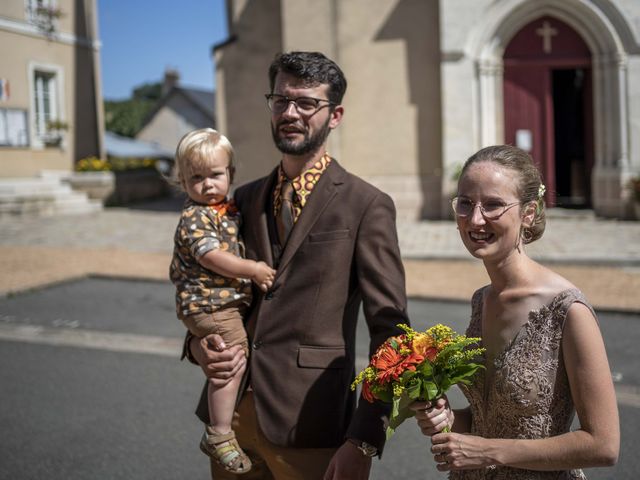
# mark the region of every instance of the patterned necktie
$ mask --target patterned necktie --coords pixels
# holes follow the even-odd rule
[[[294,189],[292,182],[284,180],[282,184],[281,191],[281,204],[279,213],[276,219],[279,239],[281,246],[285,245],[294,223],[293,200]]]

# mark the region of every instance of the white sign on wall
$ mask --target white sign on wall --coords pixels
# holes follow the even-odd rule
[[[516,130],[515,138],[517,147],[527,152],[531,152],[532,148],[532,131],[525,129]]]

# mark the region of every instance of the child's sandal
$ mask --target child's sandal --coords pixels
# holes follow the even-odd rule
[[[245,473],[250,470],[252,465],[250,459],[240,447],[233,431],[225,434],[219,434],[213,430],[210,426],[207,426],[202,438],[200,445],[201,450],[207,455],[213,459],[223,468],[230,473],[239,474]]]

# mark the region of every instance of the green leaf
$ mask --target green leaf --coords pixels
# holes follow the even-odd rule
[[[400,412],[398,416],[392,419],[389,419],[389,424],[386,430],[386,440],[390,439],[393,434],[394,434],[396,429],[408,418],[414,417],[415,413],[413,410],[406,409],[406,410]]]
[[[415,401],[419,399],[422,384],[422,380],[416,379],[415,380],[411,385],[407,386],[406,390],[405,391],[407,395],[410,400]]]
[[[454,369],[451,373],[450,380],[452,384],[460,383],[461,381],[466,379],[472,377],[478,369],[483,366],[476,364],[468,364],[466,365],[461,365]]]
[[[399,398],[398,409],[400,415],[404,410],[409,410],[408,406],[414,402],[414,400],[409,394],[408,390],[405,390]]]
[[[397,417],[399,415],[400,407],[400,398],[402,397],[393,397],[392,406],[392,410],[390,416],[390,420]]]
[[[392,437],[395,432],[395,428],[391,427],[392,426],[387,426],[386,431],[386,440],[388,440]]]
[[[439,386],[440,394],[444,394],[445,393],[450,389],[452,385],[456,383],[454,380],[446,377],[445,376]]]
[[[374,389],[373,393],[377,398],[386,403],[392,403],[393,401],[393,395],[389,390],[383,389]]]
[[[392,410],[386,432],[387,438],[388,439],[392,436],[398,426],[406,419],[414,416],[415,412],[407,407],[414,401],[406,391],[399,397],[394,397],[392,406]]]
[[[400,378],[401,381],[403,385],[404,384],[408,383],[414,376],[415,378],[416,373],[415,371],[407,370],[405,370],[402,374]]]
[[[428,360],[424,362],[418,367],[418,371],[425,377],[431,376],[433,373],[433,367],[431,363]]]
[[[423,393],[422,397],[427,401],[431,401],[437,398],[438,392],[438,388],[435,382],[424,381],[422,387],[422,391]]]

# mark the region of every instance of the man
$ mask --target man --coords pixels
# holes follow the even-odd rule
[[[238,440],[253,462],[253,471],[240,478],[309,479],[368,479],[372,457],[381,453],[384,442],[384,421],[389,406],[357,400],[349,388],[354,376],[356,320],[362,303],[371,338],[370,354],[388,337],[399,333],[397,323],[407,323],[404,273],[398,248],[394,206],[390,197],[344,170],[326,151],[328,134],[341,123],[344,109],[341,103],[347,84],[340,67],[318,52],[294,52],[278,55],[269,69],[271,92],[267,96],[274,142],[283,155],[280,163],[269,175],[237,189],[235,199],[243,217],[243,235],[248,259],[261,259],[278,270],[272,287],[264,296],[258,292],[246,324],[251,344],[247,388],[238,405],[234,426]],[[238,348],[225,349],[218,336],[190,339],[186,353],[199,364],[214,384],[223,384],[245,362]],[[238,478],[220,470],[212,461],[213,478]],[[201,402],[200,415],[206,421],[206,403]]]

